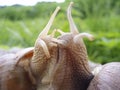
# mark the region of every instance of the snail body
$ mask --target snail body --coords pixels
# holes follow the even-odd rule
[[[120,69],[120,62],[111,62],[113,63],[109,63],[102,66],[102,68],[99,72],[99,73],[95,75],[92,81],[91,81],[89,86],[87,90],[120,90],[120,85],[119,87],[120,81],[120,71],[119,73]]]
[[[70,32],[65,33],[61,31],[57,31],[62,34],[59,36],[57,40],[54,41],[58,44],[59,52],[59,56],[58,61],[54,70],[53,78],[52,79],[51,86],[52,90],[120,90],[120,63],[118,62],[114,62],[103,65],[94,69],[93,70],[94,73],[92,73],[92,72],[89,65],[88,60],[87,50],[83,41],[84,36],[90,40],[93,40],[94,38],[91,34],[87,33],[79,33],[79,32],[73,21],[71,14],[71,8],[73,4],[72,1],[68,7],[67,14],[67,15],[70,26]]]
[[[21,51],[15,54],[11,54],[4,56],[0,57],[0,90],[120,90],[120,63],[118,62],[109,63],[104,65],[99,65],[101,66],[97,67],[91,69],[91,67],[88,61],[87,49],[83,41],[84,36],[90,40],[93,40],[94,38],[91,34],[87,33],[79,33],[71,15],[71,10],[73,3],[74,2],[71,2],[67,10],[67,15],[70,26],[70,32],[66,33],[65,33],[60,30],[56,30],[61,34],[58,38],[54,38],[54,34],[48,35],[48,31],[49,31],[55,17],[60,8],[58,6],[52,15],[48,23],[36,40],[34,47],[28,48]]]
[[[7,54],[0,57],[0,90],[35,90],[35,88],[33,84],[32,83],[27,71],[23,68],[20,66],[16,66],[18,59],[16,59],[21,57],[21,52],[19,56],[18,52],[17,54]],[[31,49],[33,48],[28,48],[27,52],[29,50],[31,53]],[[27,53],[26,50],[23,50],[23,52]]]
[[[39,35],[37,39],[36,40],[34,47],[24,49],[15,54],[3,55],[5,56],[0,57],[0,90],[45,90],[48,86],[49,88],[50,82],[51,72],[55,62],[56,62],[57,50],[57,44],[53,42],[52,43],[52,39],[54,39],[54,31],[52,34],[48,35],[48,31],[49,31],[55,17],[57,13],[60,9],[60,7],[57,7],[51,17],[48,23]],[[49,79],[46,79],[47,78]]]

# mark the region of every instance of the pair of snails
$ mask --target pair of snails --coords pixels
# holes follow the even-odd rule
[[[34,47],[28,48],[25,49],[20,51],[15,54],[10,54],[0,57],[0,90],[120,90],[120,85],[119,87],[120,81],[120,63],[118,62],[109,63],[102,66],[96,68],[91,71],[90,68],[91,67],[88,63],[88,58],[87,51],[85,45],[82,38],[86,37],[90,40],[94,39],[92,35],[88,33],[79,33],[71,15],[71,10],[73,3],[74,2],[71,2],[68,7],[67,11],[67,15],[70,27],[70,32],[65,33],[60,30],[56,30],[61,34],[58,38],[54,38],[54,30],[52,34],[48,35],[48,31],[49,31],[55,17],[60,8],[58,6],[52,15],[48,23],[41,33],[39,35],[35,43]]]

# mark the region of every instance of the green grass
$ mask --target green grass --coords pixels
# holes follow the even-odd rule
[[[0,32],[0,42],[1,44],[11,46],[9,47],[16,46],[21,46],[25,47],[32,46],[34,44],[35,40],[37,37],[39,33],[40,31],[41,33],[41,31],[47,22],[43,19],[36,19],[32,20],[18,21],[2,20],[1,19]]]

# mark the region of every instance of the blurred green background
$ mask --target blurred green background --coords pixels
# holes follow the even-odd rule
[[[109,62],[116,61],[120,61],[120,0],[74,0],[74,5],[72,11],[72,15],[75,22],[80,32],[87,32],[92,34],[95,36],[95,40],[91,42],[86,39],[85,38],[85,43],[88,51],[89,59],[103,64]],[[62,29],[62,30],[66,32],[69,31],[69,27],[68,22],[66,15],[66,10],[68,5],[71,0],[66,0],[64,3],[46,2],[37,3],[35,6],[24,6],[20,5],[6,6],[1,6],[0,9],[0,48],[8,49],[14,47],[18,46],[16,47],[24,48],[34,46],[35,39],[36,39],[38,35],[47,23],[51,15],[57,6],[61,6],[61,10],[55,19],[55,20],[51,29],[51,31],[56,28]]]

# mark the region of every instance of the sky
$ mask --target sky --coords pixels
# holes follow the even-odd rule
[[[37,2],[43,2],[41,1],[48,2],[56,2],[61,3],[59,2],[64,2],[66,0],[0,0],[0,6],[5,6],[3,5],[11,6],[9,5],[19,4],[29,6],[35,5]]]

